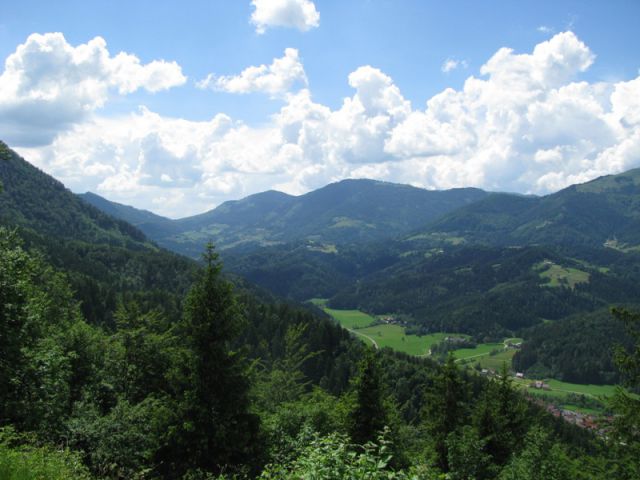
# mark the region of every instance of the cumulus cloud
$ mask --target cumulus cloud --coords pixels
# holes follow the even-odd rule
[[[447,58],[443,63],[440,70],[444,73],[448,73],[458,68],[462,68],[464,69],[468,68],[468,64],[466,60],[459,60],[452,58]]]
[[[154,61],[144,65],[133,55],[123,52],[111,57],[104,39],[97,37],[84,44],[75,47],[69,44],[61,33],[32,34],[7,58],[0,80],[0,130],[4,139],[15,145],[40,145],[49,143],[57,133],[86,118],[88,114],[102,107],[108,99],[111,91],[122,95],[141,89],[156,92],[183,84],[186,80],[176,62]]]
[[[251,16],[251,21],[256,27],[257,34],[264,34],[267,28],[278,27],[284,27],[295,28],[301,31],[306,31],[319,26],[320,15],[314,4],[311,0],[252,0],[252,4],[255,9]]]
[[[592,51],[571,32],[562,33],[536,46],[529,54],[501,48],[483,65],[478,76],[469,76],[460,89],[448,88],[429,99],[423,107],[414,109],[390,76],[371,66],[358,67],[346,79],[354,91],[334,109],[315,101],[308,87],[287,94],[279,111],[260,127],[249,126],[220,113],[206,123],[168,118],[144,109],[128,116],[110,119],[95,116],[58,136],[47,148],[24,149],[20,152],[76,190],[94,190],[110,198],[176,217],[205,211],[223,201],[274,188],[298,194],[347,177],[368,177],[432,188],[475,186],[493,190],[544,194],[578,182],[640,166],[640,78],[617,82],[586,82],[580,76],[596,60]]]
[[[283,57],[274,59],[270,65],[251,66],[242,71],[238,76],[223,76],[217,77],[211,73],[204,79],[196,84],[200,89],[209,89],[242,94],[256,92],[266,93],[273,97],[281,96],[287,93],[296,85],[307,85],[308,81],[302,64],[300,60],[298,50],[293,48],[286,48]]]
[[[518,54],[507,48],[500,49],[481,68],[482,78],[468,77],[462,90],[448,89],[430,99],[424,111],[415,111],[393,131],[385,145],[385,150],[396,157],[420,161],[435,168],[434,180],[425,182],[431,186],[462,185],[469,181],[485,188],[543,193],[565,186],[577,178],[575,174],[587,172],[590,177],[607,171],[596,169],[599,154],[632,132],[611,116],[616,112],[626,115],[625,107],[616,103],[613,92],[631,88],[636,91],[631,82],[614,85],[574,82],[578,75],[588,69],[595,57],[588,47],[571,32],[565,32],[537,45],[531,54]]]

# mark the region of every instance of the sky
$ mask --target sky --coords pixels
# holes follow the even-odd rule
[[[473,186],[489,190],[544,195],[573,184],[640,166],[640,2],[633,0],[588,1],[266,0],[141,0],[43,1],[0,1],[0,138],[29,161],[66,184],[73,192],[91,191],[113,200],[174,218],[205,212],[225,201],[272,189],[298,195],[345,178],[369,178],[435,189]]]

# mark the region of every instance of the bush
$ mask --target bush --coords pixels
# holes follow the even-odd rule
[[[91,477],[77,454],[73,453],[66,449],[58,449],[48,446],[36,446],[33,441],[23,436],[16,434],[12,428],[2,428],[0,432],[0,478],[4,480],[90,480]]]

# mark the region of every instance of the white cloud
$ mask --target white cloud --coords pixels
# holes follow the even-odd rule
[[[462,68],[464,69],[468,68],[468,62],[465,60],[459,60],[452,58],[447,58],[443,63],[440,70],[444,73],[448,73],[458,68]]]
[[[260,127],[248,126],[220,113],[206,123],[168,118],[144,109],[128,116],[110,119],[95,116],[56,137],[50,146],[37,149],[22,149],[20,153],[76,190],[93,190],[115,200],[130,203],[171,216],[184,216],[209,209],[221,202],[276,187],[295,195],[343,178],[363,176],[433,188],[476,186],[488,189],[542,194],[605,174],[618,172],[640,165],[640,77],[615,83],[581,81],[580,76],[594,62],[594,54],[572,33],[566,31],[536,46],[531,53],[517,53],[509,49],[500,49],[481,67],[481,76],[469,76],[461,89],[448,88],[428,100],[423,108],[413,109],[391,77],[371,66],[358,67],[347,79],[354,92],[334,109],[314,101],[308,87],[284,95],[282,108]]]
[[[283,57],[274,59],[270,65],[250,66],[236,76],[223,76],[217,77],[210,73],[204,80],[197,83],[198,87],[204,89],[210,88],[214,90],[243,94],[255,92],[261,92],[266,93],[273,97],[281,96],[287,93],[296,85],[307,85],[307,78],[297,50],[293,48],[286,48]]]
[[[539,25],[536,30],[541,33],[545,34],[549,34],[554,32],[554,29],[548,26],[544,25]]]
[[[306,31],[319,26],[320,15],[312,1],[308,0],[252,0],[252,4],[255,9],[251,16],[251,21],[256,27],[257,34],[264,34],[267,28],[278,27],[284,27],[295,28],[301,31]]]
[[[6,59],[4,70],[0,78],[0,131],[5,140],[17,145],[39,145],[49,143],[58,133],[67,129],[104,105],[112,91],[124,95],[140,89],[155,92],[183,84],[186,80],[176,62],[154,61],[143,66],[135,55],[121,53],[112,57],[108,51],[104,39],[96,37],[85,44],[71,46],[60,32],[43,34],[33,34]]]

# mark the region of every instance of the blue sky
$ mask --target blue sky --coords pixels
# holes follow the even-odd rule
[[[108,198],[176,217],[208,210],[223,201],[274,188],[297,194],[346,177],[369,177],[433,188],[464,186],[542,194],[604,174],[640,166],[640,91],[637,22],[640,18],[640,1],[581,2],[439,2],[400,0],[255,0],[171,2],[147,1],[25,1],[0,4],[0,57],[6,61],[0,82],[0,137],[26,158],[78,191],[92,190]]]

